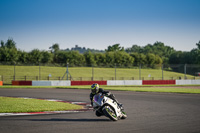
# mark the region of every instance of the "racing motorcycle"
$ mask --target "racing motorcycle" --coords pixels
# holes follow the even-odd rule
[[[126,113],[124,111],[123,107],[119,107],[119,106],[115,101],[110,98],[106,96],[101,93],[96,94],[93,98],[93,106],[94,110],[95,110],[102,114],[103,115],[104,115],[114,121],[116,121],[120,119],[126,119],[127,117]]]

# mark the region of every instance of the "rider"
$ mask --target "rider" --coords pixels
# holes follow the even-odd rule
[[[99,84],[95,83],[96,84],[92,84],[91,89],[91,91],[90,95],[91,105],[93,105],[93,102],[92,102],[94,95],[98,94],[99,93],[105,94],[106,96],[112,99],[121,107],[122,107],[122,104],[117,101],[114,95],[109,93],[109,91],[106,91],[101,88],[99,88]],[[96,110],[96,115],[99,116],[101,116],[101,114],[97,111]]]

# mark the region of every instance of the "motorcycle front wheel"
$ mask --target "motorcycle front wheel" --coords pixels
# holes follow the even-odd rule
[[[103,110],[103,112],[105,115],[106,116],[110,118],[111,120],[116,121],[118,120],[117,116],[114,110],[115,109],[111,109],[113,108],[109,106],[105,106]]]

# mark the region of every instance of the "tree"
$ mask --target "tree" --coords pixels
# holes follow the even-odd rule
[[[197,46],[200,51],[200,41],[197,43],[196,44]]]
[[[90,51],[84,53],[85,60],[88,65],[96,65],[96,60],[95,62],[94,54],[90,53],[92,52]]]
[[[120,47],[119,45],[121,44],[115,44],[111,46],[108,46],[108,49],[104,50],[107,52],[116,51],[124,51],[124,47]]]
[[[109,66],[114,66],[115,63],[114,52],[107,52],[105,53],[106,57],[106,65]]]
[[[19,56],[18,53],[18,52],[16,48],[10,48],[10,49],[6,47],[4,48],[0,48],[0,51],[1,55],[0,53],[1,58],[0,56],[1,61],[9,62],[13,64],[14,62],[14,65],[17,61]]]
[[[147,64],[151,66],[155,64],[156,59],[154,54],[150,53],[148,53],[146,57],[147,61]]]
[[[5,46],[4,42],[5,41],[1,40],[1,48],[4,48]]]
[[[161,65],[163,62],[162,58],[160,56],[156,55],[155,56],[155,64],[157,64]]]
[[[28,53],[24,51],[19,50],[18,52],[19,58],[18,57],[18,62],[23,63],[28,63]]]
[[[38,64],[41,62],[42,56],[41,51],[40,53],[39,49],[36,49],[32,50],[29,54],[29,60],[31,63]]]
[[[14,62],[14,65],[17,61],[19,56],[18,53],[18,52],[16,48],[16,43],[12,40],[14,39],[8,39],[6,43],[4,45],[4,43],[1,39],[0,57],[1,55],[0,60],[3,61],[8,62],[13,64]]]
[[[181,64],[182,51],[176,51],[178,52],[174,52],[170,57],[169,60],[169,64]]]
[[[13,39],[10,38],[10,40],[9,38],[5,44],[5,48],[6,47],[10,49],[12,48],[16,49],[16,44],[13,40]]]
[[[60,50],[59,45],[60,44],[56,43],[54,44],[50,47],[48,48],[51,49],[51,52],[54,53],[58,52]]]
[[[68,52],[63,51],[59,51],[55,53],[54,54],[54,62],[57,63],[66,63],[67,59],[66,58],[66,53]]]
[[[131,48],[127,48],[125,51],[128,53],[134,52],[135,53],[141,53],[142,52],[142,48],[140,46],[136,45],[132,45],[132,47]]]
[[[105,53],[96,53],[94,54],[95,58],[96,64],[99,66],[103,64],[106,64],[106,57]]]
[[[118,51],[114,53],[115,63],[120,66],[128,66],[133,65],[134,61],[134,58],[127,53],[126,52]]]
[[[51,63],[53,61],[53,57],[52,53],[50,53],[47,51],[41,51],[41,57],[42,55],[41,62],[44,63]]]
[[[85,59],[83,54],[81,54],[77,51],[68,51],[70,52],[66,52],[66,55],[67,61],[70,65],[71,66],[81,66],[85,64]]]
[[[130,55],[133,59],[134,57],[134,61],[135,65],[139,65],[140,63],[140,54],[136,52],[132,53]]]
[[[143,53],[147,53],[145,54],[149,53],[153,53],[154,52],[153,47],[153,45],[149,44],[147,44],[143,49]]]

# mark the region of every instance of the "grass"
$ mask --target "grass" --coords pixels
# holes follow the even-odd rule
[[[39,74],[41,80],[47,80],[49,75],[51,75],[52,76],[48,79],[51,80],[58,80],[58,79],[63,77],[63,76],[66,71],[66,67],[62,67],[38,66],[12,66],[0,65],[0,80],[4,79],[4,84],[11,84],[12,79],[13,81],[14,72],[15,70],[15,76],[16,76],[15,80],[25,80],[35,80],[39,79]],[[74,81],[75,80],[91,80],[92,76],[94,76],[94,80],[111,80],[115,78],[115,68],[100,68],[94,67],[92,70],[92,67],[69,67],[69,71]],[[133,68],[117,68],[116,71],[116,76],[117,80],[133,80],[131,79],[138,80],[139,78],[139,69]],[[141,78],[145,80],[149,80],[151,79],[158,80],[162,79],[162,70],[160,69],[141,69]],[[182,73],[178,73],[170,71],[163,71],[164,77],[164,79],[168,80],[171,79],[177,79],[180,77],[183,79],[185,75]],[[186,75],[188,79],[192,79],[195,77],[191,75]],[[151,77],[148,76],[151,75]],[[66,75],[65,78],[66,80]]]
[[[200,94],[200,89],[194,89],[193,86],[189,86],[188,88],[184,88],[185,86],[178,86],[178,89],[177,86],[100,86],[106,90],[108,90],[113,91],[111,90],[120,91],[127,91],[144,92],[156,92],[173,93],[185,93],[196,94]],[[90,86],[70,86],[70,88],[83,89],[90,89]],[[182,88],[180,87],[184,87]]]
[[[195,89],[194,87],[196,87],[200,86],[200,85],[187,85],[187,89],[186,87],[185,89],[186,85],[164,85],[166,86],[160,85],[153,85],[135,86],[110,86],[102,85],[101,87],[106,90],[125,91],[145,92],[155,92],[172,93],[185,93],[196,94],[200,94],[200,87]],[[42,88],[51,88],[68,89],[90,89],[90,86],[86,85],[82,86],[69,86],[65,87],[61,86],[54,87],[56,86],[0,86],[0,89],[15,88],[19,88],[30,89],[35,88],[33,89]]]
[[[81,109],[82,107],[78,105],[75,105],[67,103],[57,102],[53,101],[49,101],[34,99],[15,98],[6,97],[0,97],[0,113],[15,113],[30,112],[34,112],[51,111],[55,111],[68,110]]]

